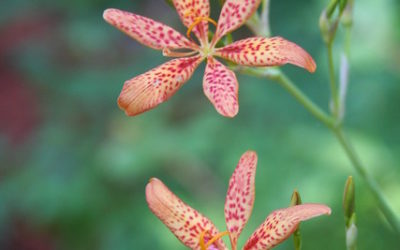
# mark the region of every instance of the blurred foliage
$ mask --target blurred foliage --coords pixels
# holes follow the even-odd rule
[[[96,1],[2,0],[0,6],[0,249],[184,249],[148,209],[144,197],[144,188],[149,178],[155,176],[161,179],[184,200],[212,219],[222,231],[224,226],[223,205],[229,178],[241,154],[248,149],[255,149],[260,155],[256,180],[257,197],[252,217],[238,243],[243,243],[271,210],[287,206],[293,189],[298,188],[304,202],[326,203],[333,208],[333,215],[302,223],[303,249],[345,249],[345,240],[341,205],[342,185],[348,175],[354,175],[352,168],[334,138],[281,88],[272,82],[240,75],[240,112],[234,120],[219,116],[204,95],[201,84],[203,65],[194,76],[170,101],[147,113],[133,118],[127,117],[117,107],[116,100],[124,81],[166,61],[159,52],[143,47],[103,21],[101,12],[108,7],[124,9],[162,21],[184,32],[184,28],[174,11],[163,0],[137,1]],[[356,1],[351,64],[351,74],[346,125],[363,160],[377,179],[396,210],[400,212],[400,138],[399,127],[400,63],[399,2],[387,0]],[[325,1],[286,1],[271,1],[271,23],[273,33],[294,41],[310,52],[318,63],[318,71],[313,76],[293,66],[285,66],[284,70],[317,102],[327,108],[329,92],[325,52],[318,28],[318,19]],[[398,239],[383,221],[369,193],[355,175],[358,193],[356,198],[360,249],[398,249]],[[213,1],[212,17],[218,17],[220,6]],[[248,35],[246,28],[233,34],[236,38]],[[339,41],[334,49],[338,61],[342,45]],[[277,249],[292,249],[292,242],[288,241]]]

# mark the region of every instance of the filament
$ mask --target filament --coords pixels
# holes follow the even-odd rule
[[[215,26],[217,26],[217,22],[212,19],[209,17],[197,17],[193,20],[195,21],[189,26],[186,36],[187,35],[188,38],[190,38],[190,35],[192,31],[199,23],[203,21],[207,21],[211,23]]]
[[[203,250],[207,250],[208,248],[209,247],[218,240],[222,238],[223,236],[228,235],[229,235],[229,231],[225,231],[217,234],[210,239],[207,243],[205,243],[204,238],[205,234],[209,233],[207,229],[200,234],[200,240],[199,245],[200,243],[200,249]]]

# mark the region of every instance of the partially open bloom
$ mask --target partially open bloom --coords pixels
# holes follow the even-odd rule
[[[257,156],[255,152],[249,151],[243,154],[230,180],[226,197],[224,213],[227,227],[227,231],[223,232],[219,232],[215,225],[207,218],[186,204],[176,196],[158,179],[152,178],[146,187],[146,198],[150,209],[171,231],[185,246],[196,250],[227,249],[221,237],[225,235],[229,235],[232,250],[237,250],[237,241],[239,236],[247,222],[251,214],[255,198],[255,176],[257,161]],[[290,236],[296,229],[300,222],[318,216],[331,213],[330,207],[320,204],[310,204],[298,205],[273,211],[251,236],[247,241],[242,249],[247,250],[263,250],[272,248]]]
[[[127,115],[133,116],[151,109],[167,100],[190,78],[197,67],[202,61],[207,60],[207,64],[203,80],[203,88],[205,94],[220,114],[227,117],[234,117],[237,113],[239,108],[238,101],[238,84],[235,74],[225,66],[213,57],[218,56],[238,64],[246,66],[278,66],[289,63],[305,68],[310,72],[314,72],[316,68],[315,63],[309,54],[297,45],[280,37],[267,38],[261,37],[253,37],[238,41],[223,47],[217,48],[216,45],[221,38],[239,27],[251,17],[258,7],[262,0],[227,0],[223,6],[218,23],[209,18],[210,9],[209,0],[172,0],[174,5],[183,23],[188,29],[187,35],[188,39],[172,28],[166,25],[148,18],[135,14],[115,9],[107,9],[104,13],[105,20],[139,42],[151,48],[163,51],[163,55],[178,58],[167,62],[143,74],[126,81],[118,100],[119,107],[125,111]],[[208,37],[209,21],[217,26],[213,37],[210,42]],[[195,43],[190,37],[192,30],[200,44]]]

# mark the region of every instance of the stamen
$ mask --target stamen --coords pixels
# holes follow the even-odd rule
[[[226,235],[229,235],[229,231],[225,231],[217,234],[210,239],[206,244],[204,240],[205,235],[209,233],[207,229],[200,234],[200,243],[199,241],[200,249],[202,250],[206,250],[214,243],[221,238]]]
[[[189,27],[186,35],[187,35],[188,38],[190,38],[190,34],[195,26],[197,26],[200,22],[205,21],[207,21],[211,23],[215,26],[217,26],[217,22],[212,19],[209,17],[198,17],[194,19],[194,21]]]
[[[169,50],[171,49],[166,48],[164,48],[162,52],[163,54],[163,56],[170,57],[185,57],[193,55],[199,52],[195,51],[184,52],[174,51]]]
[[[229,235],[229,232],[227,231],[223,231],[225,232],[222,232],[216,235],[208,241],[206,245],[205,244],[206,249],[213,244],[213,243],[221,238],[226,235]]]
[[[200,243],[200,249],[203,250],[207,250],[205,246],[204,237],[206,233],[207,235],[208,231],[209,230],[204,230],[206,231],[201,232],[200,237],[199,241],[200,239],[199,245]]]

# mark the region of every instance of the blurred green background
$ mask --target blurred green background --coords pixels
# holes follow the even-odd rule
[[[257,150],[259,159],[256,181],[256,199],[253,214],[239,241],[241,245],[271,210],[288,206],[293,188],[299,189],[303,202],[318,202],[327,204],[333,208],[332,216],[318,218],[302,224],[304,249],[345,249],[344,222],[341,204],[344,183],[348,175],[355,175],[360,249],[398,249],[399,240],[382,217],[366,188],[353,170],[334,137],[286,92],[274,82],[237,74],[240,85],[240,111],[236,118],[229,119],[219,116],[202,92],[203,64],[188,83],[171,99],[154,110],[136,117],[127,117],[118,109],[116,101],[124,81],[148,70],[167,60],[158,52],[142,46],[106,23],[102,18],[103,10],[110,7],[119,8],[153,18],[185,32],[174,10],[161,0],[133,1],[2,0],[0,7],[0,249],[36,250],[55,249],[185,249],[148,208],[145,201],[144,189],[149,177],[158,177],[185,201],[213,220],[220,230],[225,230],[223,208],[228,181],[241,154],[248,149]],[[351,76],[345,125],[363,161],[382,187],[394,210],[400,214],[400,83],[400,3],[394,0],[356,0],[351,63]],[[319,34],[318,22],[320,13],[327,1],[272,0],[271,19],[272,32],[295,42],[310,52],[319,66],[315,75],[293,66],[284,66],[283,70],[315,101],[327,109],[329,93],[326,51]],[[340,30],[334,58],[339,61],[344,30]],[[220,8],[216,1],[212,0],[212,17],[217,18]],[[293,249],[292,241],[288,240],[276,249]],[[245,27],[236,37],[250,35]]]

